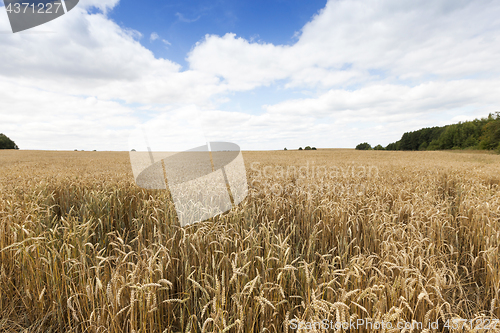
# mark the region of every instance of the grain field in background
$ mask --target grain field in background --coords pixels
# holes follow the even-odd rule
[[[455,330],[444,326],[451,319],[500,319],[500,155],[445,152],[408,152],[320,150],[313,151],[244,152],[251,192],[246,200],[226,214],[185,228],[179,226],[171,198],[166,191],[143,190],[134,184],[127,153],[0,151],[0,332],[292,332],[291,323],[327,320],[337,322],[361,319],[382,322],[423,322],[423,329],[391,330],[395,332],[423,332],[429,322],[439,322],[438,332],[471,332],[471,325]],[[384,332],[382,328],[359,328],[359,332]]]

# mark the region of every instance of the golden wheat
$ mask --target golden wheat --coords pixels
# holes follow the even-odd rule
[[[428,331],[428,323],[439,323],[438,331],[445,331],[444,324],[463,319],[483,321],[500,318],[500,155],[442,152],[402,152],[335,150],[293,152],[244,152],[250,191],[245,201],[227,213],[181,229],[169,191],[144,190],[134,184],[127,153],[85,152],[40,152],[0,151],[0,332],[291,332],[290,322],[342,322],[360,319],[390,322],[424,323],[423,329],[403,328],[404,332]],[[473,331],[476,324],[468,324],[450,332]],[[360,332],[385,330],[359,328]],[[318,325],[310,331],[324,331]]]

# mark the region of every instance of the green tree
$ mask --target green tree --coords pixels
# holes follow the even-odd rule
[[[381,145],[379,144],[372,149],[376,150],[385,150],[385,148]]]
[[[287,151],[287,148],[285,146],[284,150]]]
[[[428,146],[428,143],[425,141],[421,143],[419,147],[419,150],[426,150]]]
[[[317,150],[317,148],[315,147],[310,148],[313,150]]]
[[[427,150],[438,150],[439,148],[439,142],[436,138],[435,140],[432,140],[427,147]]]
[[[302,146],[301,148],[300,146],[298,150],[303,150]]]
[[[483,127],[483,133],[481,137],[480,136],[480,141],[479,145],[481,149],[486,149],[490,150],[499,148],[500,142],[500,119],[496,119],[489,122]]]
[[[306,150],[311,150],[313,149],[309,146],[307,146],[303,149]]]
[[[0,134],[0,149],[19,149],[19,148],[15,143],[14,141],[13,141],[5,135],[1,133]]]
[[[366,142],[362,143],[361,143],[356,146],[356,150],[370,150],[372,149],[371,145]]]
[[[463,148],[476,148],[478,144],[478,140],[472,135],[471,135],[465,140]]]
[[[387,145],[385,149],[388,150],[401,150],[399,149],[400,143],[400,141],[396,141],[398,142],[391,143]]]

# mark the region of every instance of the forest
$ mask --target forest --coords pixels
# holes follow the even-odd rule
[[[404,133],[400,140],[389,144],[385,148],[385,150],[440,150],[463,149],[486,150],[496,150],[500,152],[500,112],[490,113],[487,117],[470,121],[460,122],[455,124],[438,127],[423,128],[419,130]],[[368,150],[372,148],[366,142],[357,146],[356,149],[361,150]],[[382,147],[378,145],[378,147],[380,151]]]

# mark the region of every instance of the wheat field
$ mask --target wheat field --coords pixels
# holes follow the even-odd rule
[[[500,318],[500,155],[459,152],[403,152],[336,150],[311,151],[243,152],[250,189],[247,199],[229,212],[204,222],[181,228],[168,191],[143,190],[135,185],[127,152],[48,152],[0,151],[0,332],[335,332],[500,332],[500,324],[480,330],[479,324]],[[354,322],[361,319],[374,322],[422,322],[422,327],[392,328],[380,327],[342,328],[306,327],[310,322]],[[467,318],[466,325],[450,328],[446,323]]]

